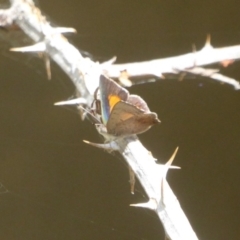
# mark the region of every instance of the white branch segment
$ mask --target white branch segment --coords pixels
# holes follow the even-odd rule
[[[169,168],[175,168],[168,165],[157,164],[155,160],[147,149],[146,150],[136,136],[121,141],[117,141],[120,148],[120,151],[132,169],[139,180],[145,191],[149,199],[148,203],[132,204],[132,206],[148,208],[154,210],[160,219],[163,224],[165,230],[166,236],[170,239],[187,240],[196,240],[198,239],[190,224],[181,207],[177,198],[174,194],[166,180],[166,175]]]
[[[183,55],[153,60],[133,63],[115,64],[105,67],[105,70],[108,76],[114,78],[121,78],[122,72],[128,77],[135,77],[140,76],[153,75],[159,78],[163,77],[165,73],[166,74],[174,74],[182,72],[190,72],[194,74],[208,77],[219,81],[225,83],[232,85],[236,90],[240,89],[240,83],[234,79],[224,76],[220,74],[209,74],[208,69],[201,68],[201,73],[196,72],[192,71],[197,67],[217,63],[224,63],[229,60],[229,64],[234,60],[240,59],[240,45],[233,46],[220,48],[213,48],[210,44],[210,37],[208,37],[207,41],[204,47],[200,51],[189,53]],[[140,81],[143,82],[143,80]]]

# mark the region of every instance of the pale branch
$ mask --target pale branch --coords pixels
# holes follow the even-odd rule
[[[67,41],[67,39],[60,33],[73,31],[73,28],[53,28],[41,13],[31,0],[11,0],[11,5],[10,9],[0,11],[0,26],[10,25],[12,21],[20,27],[35,43],[31,50],[36,52],[41,51],[47,54],[63,69],[73,82],[78,92],[79,99],[75,103],[84,105],[89,108],[94,98],[93,94],[99,83],[99,77],[102,72],[107,72],[109,76],[118,78],[123,71],[128,77],[151,74],[157,76],[167,73],[173,73],[186,72],[199,75],[207,76],[214,79],[228,83],[239,89],[239,83],[214,71],[196,67],[214,63],[235,60],[240,58],[240,46],[235,46],[216,49],[211,47],[209,41],[201,51],[164,59],[154,60],[147,62],[127,64],[119,64],[111,65],[112,61],[101,64],[96,63],[87,58],[84,58],[78,50]],[[98,147],[119,151],[134,172],[146,193],[149,199],[147,203],[133,204],[133,206],[143,207],[151,209],[157,214],[161,221],[165,230],[167,237],[171,239],[193,240],[198,239],[182,209],[177,199],[166,180],[166,175],[169,168],[174,168],[171,164],[172,160],[168,163],[163,165],[156,163],[155,159],[151,154],[141,143],[135,135],[127,138],[122,138],[103,144],[91,144]],[[23,48],[17,50],[26,51]]]
[[[188,72],[192,74],[197,75],[206,76],[215,80],[232,85],[236,90],[240,89],[240,85],[238,81],[234,79],[209,71],[209,69],[199,68],[199,66],[203,66],[218,63],[222,64],[226,66],[236,60],[240,59],[240,45],[233,46],[220,48],[213,48],[210,43],[210,37],[208,37],[205,46],[199,51],[197,51],[178,56],[147,61],[132,63],[128,63],[108,65],[105,69],[106,72],[109,77],[122,79],[127,78],[150,75],[156,76],[158,78],[164,78],[165,75],[170,74],[177,74],[183,72]],[[136,82],[129,80],[126,85],[138,83],[138,79]],[[142,84],[145,80],[141,79]],[[201,70],[202,71],[196,71],[196,69]],[[148,79],[144,82],[148,82],[149,78]]]

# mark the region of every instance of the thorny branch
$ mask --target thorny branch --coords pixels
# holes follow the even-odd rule
[[[229,62],[240,58],[240,46],[234,46],[217,49],[213,48],[208,40],[204,48],[200,51],[186,54],[180,56],[154,60],[139,63],[117,64],[113,64],[114,60],[100,64],[83,57],[79,51],[67,41],[67,39],[60,33],[69,32],[73,32],[73,28],[53,28],[41,13],[31,0],[10,0],[11,4],[11,8],[4,10],[0,10],[0,26],[6,27],[13,23],[19,26],[36,44],[32,46],[12,49],[21,52],[29,51],[42,52],[47,55],[59,65],[72,81],[77,90],[79,98],[77,103],[86,107],[90,108],[95,90],[98,86],[100,73],[106,73],[111,77],[117,78],[128,86],[135,83],[128,79],[131,77],[145,75],[153,75],[159,77],[168,73],[188,73],[206,76],[213,79],[233,85],[236,89],[240,88],[239,83],[235,80],[222,75],[214,70],[205,69],[199,66],[220,62]],[[176,152],[166,165],[156,164],[155,160],[149,152],[140,142],[136,136],[132,136],[127,138],[114,140],[105,144],[91,144],[98,147],[119,151],[134,172],[144,189],[149,199],[149,202],[140,204],[132,204],[136,206],[149,208],[156,212],[162,223],[168,238],[173,239],[191,240],[198,239],[173,192],[167,182],[166,177],[167,172],[171,165]]]
[[[127,78],[138,76],[152,75],[159,78],[165,78],[164,76],[168,74],[190,73],[190,74],[208,77],[221,82],[232,85],[236,90],[240,90],[240,85],[238,81],[229,77],[220,74],[218,69],[206,69],[199,66],[203,66],[215,63],[221,63],[225,67],[232,63],[235,60],[240,59],[240,45],[221,48],[213,48],[210,43],[210,35],[208,35],[206,43],[204,47],[200,51],[196,51],[182,55],[166,58],[134,63],[117,64],[111,65],[105,68],[105,70],[109,76],[115,78],[119,78],[124,83],[129,86],[133,83]]]

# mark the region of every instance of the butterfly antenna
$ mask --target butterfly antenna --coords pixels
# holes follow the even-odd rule
[[[94,121],[92,122],[97,123],[101,123],[99,119],[95,116],[94,115],[93,113],[87,110],[87,109],[80,105],[78,108],[82,109],[84,111],[89,115],[93,118],[91,119],[94,119]]]

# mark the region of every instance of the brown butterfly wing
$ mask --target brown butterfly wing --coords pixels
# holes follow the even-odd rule
[[[132,94],[130,95],[129,96],[126,102],[131,103],[129,104],[133,105],[142,110],[145,112],[148,112],[149,114],[150,110],[147,104],[141,97],[137,95],[132,95]]]
[[[112,111],[109,119],[106,126],[107,128],[108,133],[117,136],[126,136],[134,134],[138,134],[142,133],[146,131],[153,125],[159,122],[158,118],[156,113],[146,113],[142,110],[126,102],[119,101],[114,107]]]

